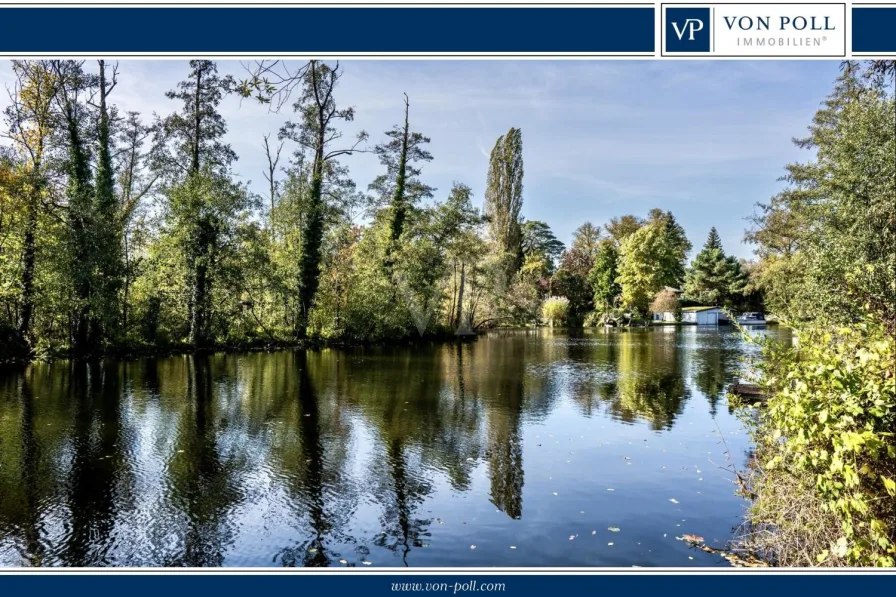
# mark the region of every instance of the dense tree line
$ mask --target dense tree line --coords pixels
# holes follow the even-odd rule
[[[438,190],[426,183],[424,165],[433,160],[427,135],[414,129],[411,97],[396,98],[396,125],[377,141],[364,132],[352,139],[344,138],[344,124],[355,119],[355,108],[339,102],[340,65],[314,61],[272,79],[273,63],[263,63],[245,82],[220,74],[214,61],[192,60],[183,81],[167,93],[172,113],[149,120],[136,113],[121,114],[114,104],[119,65],[63,60],[13,61],[14,86],[9,92],[0,169],[0,336],[3,358],[64,354],[83,356],[151,349],[293,344],[309,340],[378,341],[543,321],[545,301],[564,305],[557,318],[575,326],[605,317],[642,317],[664,287],[684,287],[693,300],[738,304],[746,275],[713,238],[688,272],[685,260],[692,246],[671,212],[653,209],[645,218],[627,215],[598,226],[587,223],[578,228],[568,249],[555,236],[547,223],[523,219],[523,136],[517,127],[498,137],[490,156],[480,211],[467,183]],[[277,110],[292,111],[275,138],[265,134],[267,196],[261,198],[240,182],[232,169],[238,157],[226,142],[227,124],[220,111],[221,102],[253,97]],[[352,156],[360,152],[376,154],[384,170],[372,182],[359,187],[349,173]]]

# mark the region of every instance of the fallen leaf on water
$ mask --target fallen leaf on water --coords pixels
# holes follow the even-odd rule
[[[347,560],[343,559],[340,559],[339,562],[341,564],[347,564]]]
[[[476,545],[472,545],[471,544],[470,549],[476,549]]]
[[[704,542],[704,537],[692,534],[682,534],[681,540],[692,542]]]
[[[362,561],[362,564],[366,566],[369,566],[373,563],[369,561]]]
[[[597,531],[596,530],[592,530],[591,534],[594,535],[596,535]]]
[[[570,535],[569,538],[570,541],[574,540],[576,537],[576,535]]]
[[[611,526],[612,527],[608,527],[608,530],[611,532],[619,532],[620,530],[620,528]]]
[[[674,504],[678,504],[680,502],[674,498],[670,498],[670,500],[669,501]]]
[[[317,553],[318,549],[314,548],[311,548],[307,551],[310,553]]]
[[[614,544],[613,542],[610,542],[606,545],[611,546],[615,545]]]

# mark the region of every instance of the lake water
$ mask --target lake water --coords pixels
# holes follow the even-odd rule
[[[469,344],[175,357],[95,364],[35,364],[24,370],[0,370],[0,566],[724,566],[727,562],[675,538],[687,533],[703,536],[708,544],[723,548],[740,522],[744,507],[727,466],[743,467],[749,456],[749,441],[725,400],[725,388],[756,355],[756,348],[724,328],[671,327],[637,331],[549,329],[495,332]]]

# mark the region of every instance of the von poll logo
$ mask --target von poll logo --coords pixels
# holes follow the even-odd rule
[[[700,5],[662,4],[662,54],[676,56],[699,56],[707,54],[722,57],[793,57],[809,56],[839,58],[846,56],[846,5],[842,3],[807,4],[765,3],[713,3]]]
[[[701,7],[673,8],[666,8],[665,15],[666,30],[665,35],[665,51],[670,52],[709,52],[711,27],[710,16],[710,9]]]

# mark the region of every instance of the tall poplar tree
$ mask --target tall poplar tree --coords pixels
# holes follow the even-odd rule
[[[490,236],[497,245],[506,261],[506,273],[513,276],[522,264],[522,237],[520,213],[523,201],[523,163],[521,130],[513,127],[504,135],[499,137],[491,153],[485,195],[485,214],[488,219]]]

